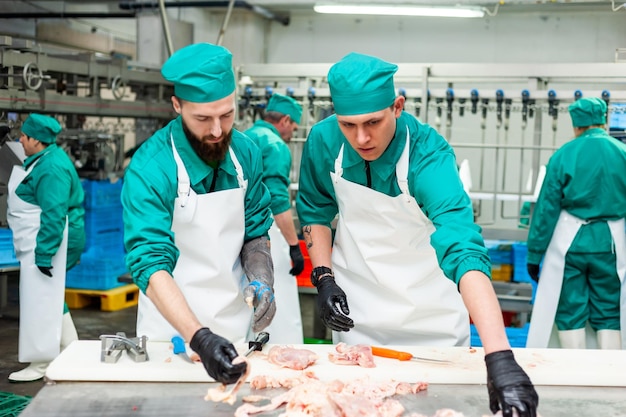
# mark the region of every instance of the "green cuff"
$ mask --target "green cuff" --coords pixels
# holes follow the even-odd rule
[[[271,208],[272,214],[274,215],[283,213],[291,209],[291,205],[289,200],[281,199],[274,199],[276,200],[272,201]]]
[[[486,275],[491,279],[491,264],[486,262],[476,257],[474,258],[470,258],[462,261],[456,271],[455,282],[458,286],[458,284],[463,275],[469,271],[476,270],[482,272]]]
[[[35,263],[37,266],[44,267],[52,267],[52,259],[50,256],[44,255],[39,255],[35,254]]]
[[[533,252],[528,251],[527,256],[526,262],[529,264],[533,264],[538,265],[540,264],[543,257],[543,253]]]
[[[150,277],[155,273],[162,270],[167,271],[171,276],[173,271],[174,270],[170,270],[169,265],[165,264],[159,264],[146,269],[137,277],[133,276],[133,279],[135,283],[144,294],[145,294],[149,283]]]

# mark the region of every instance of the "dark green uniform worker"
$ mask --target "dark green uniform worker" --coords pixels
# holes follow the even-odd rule
[[[626,208],[626,146],[608,135],[605,129],[607,105],[600,98],[583,98],[570,105],[569,109],[576,137],[558,150],[549,160],[545,177],[532,219],[528,240],[528,267],[531,277],[538,279],[539,264],[545,255],[529,336],[529,347],[546,347],[547,337],[538,337],[538,329],[547,323],[551,327],[554,320],[562,347],[586,348],[585,327],[587,323],[598,332],[598,343],[601,348],[620,348],[620,291],[625,267],[620,262],[626,250],[623,246]],[[544,296],[558,301],[555,316],[542,309]],[[547,280],[563,280],[559,293],[555,294]]]
[[[56,145],[56,136],[63,129],[54,118],[38,114],[31,114],[23,123],[20,141],[27,157],[22,167],[14,167],[10,180],[7,218],[13,231],[16,254],[20,262],[20,321],[19,362],[31,362],[27,368],[9,375],[11,381],[30,381],[42,378],[49,363],[63,349],[78,338],[67,304],[61,311],[64,293],[66,271],[77,264],[85,245],[84,214],[83,204],[84,193],[76,171],[68,155]]]

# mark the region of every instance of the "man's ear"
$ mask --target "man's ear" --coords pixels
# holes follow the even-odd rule
[[[401,114],[404,108],[405,101],[405,97],[401,95],[400,95],[395,98],[393,106],[394,114],[396,118],[400,117]]]
[[[176,96],[172,96],[171,98],[173,106],[174,109],[176,113],[180,115],[181,113],[182,107],[182,103]]]

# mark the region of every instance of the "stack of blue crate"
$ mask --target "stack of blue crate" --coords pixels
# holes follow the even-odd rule
[[[510,346],[514,348],[518,348],[525,347],[528,335],[529,322],[522,327],[505,327],[505,329]],[[482,347],[482,343],[475,327],[472,323],[470,326],[470,343],[472,347]]]
[[[122,179],[115,182],[107,180],[83,180],[82,184],[85,192],[85,224],[86,242],[85,251],[81,256],[81,262],[67,273],[66,287],[71,288],[99,290],[108,290],[125,284],[118,282],[118,277],[126,272],[124,259],[123,230],[123,223],[121,197]]]
[[[516,242],[513,246],[513,266],[514,264],[513,281],[516,282],[520,282],[531,283],[532,281],[527,271],[527,246],[526,242]]]
[[[11,229],[7,228],[0,228],[0,265],[17,265],[18,263],[15,253],[13,243],[13,237]]]

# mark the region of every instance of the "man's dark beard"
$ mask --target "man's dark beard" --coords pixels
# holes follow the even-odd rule
[[[182,124],[183,130],[191,146],[200,158],[207,163],[213,163],[222,161],[228,151],[232,137],[232,130],[226,134],[223,140],[217,143],[209,143],[201,139],[190,131],[183,119]]]

